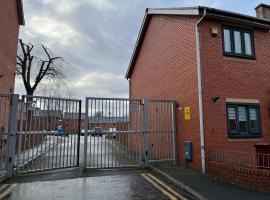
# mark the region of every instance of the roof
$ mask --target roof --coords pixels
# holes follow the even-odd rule
[[[257,27],[265,29],[270,30],[270,20],[260,18],[242,14],[213,8],[201,6],[193,7],[171,8],[147,8],[145,14],[139,34],[135,46],[129,65],[125,78],[129,79],[130,78],[134,68],[135,62],[137,58],[147,27],[150,19],[152,15],[178,15],[182,16],[186,15],[191,16],[202,16],[204,12],[205,18],[215,19],[219,19],[225,21],[234,22],[247,25],[254,27]]]
[[[25,25],[24,13],[23,9],[23,5],[22,0],[17,0],[18,15],[19,20],[19,24],[21,25]]]

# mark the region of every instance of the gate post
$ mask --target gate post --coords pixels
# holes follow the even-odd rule
[[[88,122],[89,124],[88,113],[89,105],[88,98],[86,98],[85,103],[85,115],[84,130],[84,155],[83,168],[84,170],[87,166],[87,147],[88,131]],[[91,141],[90,142],[91,144]]]
[[[15,154],[16,142],[17,121],[17,108],[18,104],[19,96],[18,94],[12,94],[10,97],[10,101],[9,120],[8,126],[7,145],[7,158],[6,162],[7,178],[11,178],[13,174],[14,158]]]
[[[144,113],[143,117],[144,121],[144,145],[145,149],[144,156],[145,161],[144,164],[145,168],[149,168],[149,164],[148,151],[148,100],[144,99],[143,98]]]

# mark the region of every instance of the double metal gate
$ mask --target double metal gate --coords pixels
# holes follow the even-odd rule
[[[176,150],[175,105],[175,101],[149,100],[139,100],[108,98],[86,98],[85,107],[85,112],[81,114],[81,100],[57,98],[37,96],[23,96],[19,100],[19,95],[14,94],[10,95],[0,95],[0,172],[6,172],[9,178],[15,173],[22,173],[32,171],[40,171],[73,167],[81,165],[85,168],[108,168],[132,166],[147,166],[152,162],[176,162]]]
[[[84,167],[89,168],[108,168],[115,167],[138,166],[143,165],[148,167],[149,162],[176,162],[176,157],[175,139],[176,134],[175,119],[175,101],[149,100],[136,100],[113,98],[92,98],[88,97],[86,101],[84,152]]]

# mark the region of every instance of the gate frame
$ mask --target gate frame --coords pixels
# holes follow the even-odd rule
[[[65,101],[77,102],[78,104],[78,119],[76,119],[78,123],[78,129],[73,133],[78,136],[77,137],[76,159],[77,157],[76,165],[70,166],[66,166],[60,167],[39,169],[32,171],[20,171],[20,167],[16,166],[16,168],[13,163],[13,165],[16,169],[15,171],[12,166],[12,175],[26,173],[40,172],[49,171],[55,170],[64,169],[75,167],[79,167],[80,160],[80,148],[81,120],[81,110],[82,100],[78,99],[69,98],[51,97],[47,96],[31,95],[21,95],[22,99],[23,101],[25,97],[26,98],[31,98],[46,99],[50,99],[54,101],[60,100]],[[16,124],[18,121],[17,117],[18,113],[20,117],[20,123],[19,127],[15,126],[15,128],[19,133],[19,135],[22,131],[22,119],[23,113],[22,115],[23,110],[22,109],[19,113],[18,111],[18,106],[15,113],[16,117]],[[19,136],[18,152],[19,152],[17,156],[20,154],[21,150],[21,137]],[[14,148],[14,157],[16,156],[15,153],[16,149],[16,145]],[[17,105],[21,105],[23,104],[19,104],[19,98],[17,101]],[[20,96],[20,95],[18,95],[18,99]],[[15,138],[15,143],[16,141],[16,136]],[[76,141],[74,138],[74,142]]]
[[[7,178],[11,178],[13,175],[13,170],[15,153],[16,143],[17,122],[17,110],[18,106],[19,96],[18,94],[11,94],[10,96],[10,100],[9,119],[8,126],[7,145],[7,155],[6,162]]]

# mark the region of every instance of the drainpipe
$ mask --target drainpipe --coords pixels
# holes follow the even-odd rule
[[[202,83],[201,70],[201,66],[200,47],[200,28],[199,26],[203,19],[205,18],[206,14],[206,9],[204,9],[203,14],[199,21],[197,22],[196,27],[196,42],[197,60],[197,65],[198,83],[198,88],[199,106],[199,111],[200,129],[200,137],[201,155],[201,160],[202,170],[202,174],[205,174],[205,155],[204,136],[204,125],[203,114],[202,95]]]

